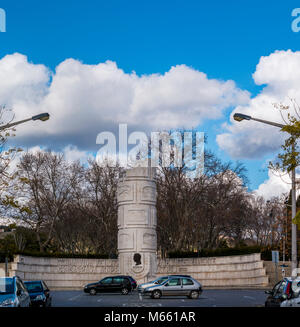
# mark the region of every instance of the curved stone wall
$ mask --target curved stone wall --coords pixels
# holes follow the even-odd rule
[[[10,276],[18,275],[20,277],[24,280],[44,280],[49,287],[53,289],[80,289],[88,283],[94,282],[98,281],[106,276],[119,274],[118,259],[80,259],[36,257],[17,255],[13,263],[11,263]]]
[[[260,254],[251,254],[251,255],[208,258],[158,259],[157,275],[182,274],[187,274],[192,276],[201,282],[204,287],[239,287],[243,288],[252,287],[262,287],[268,285],[268,279],[263,262],[260,258]],[[18,275],[25,280],[30,280],[43,279],[51,289],[82,289],[83,286],[89,283],[98,281],[104,277],[120,274],[119,269],[119,264],[117,259],[108,260],[102,259],[69,259],[47,258],[21,256],[17,256],[12,264],[11,262],[10,276]],[[139,279],[138,282],[143,282]]]

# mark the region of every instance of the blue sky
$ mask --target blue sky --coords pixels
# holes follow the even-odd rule
[[[184,64],[206,72],[209,77],[235,80],[239,86],[257,92],[251,77],[259,58],[278,49],[299,49],[299,35],[291,32],[291,10],[297,6],[297,1],[276,2],[272,1],[197,1],[168,0],[160,1],[155,0],[147,1],[98,1],[94,0],[78,1],[67,0],[59,1],[25,1],[3,0],[0,5],[7,11],[7,33],[1,35],[1,55],[16,51],[27,54],[33,62],[45,64],[53,68],[65,58],[77,58],[86,63],[95,63],[109,59],[117,62],[127,73],[133,70],[140,74],[167,71],[171,65]]]
[[[259,94],[265,85],[255,85],[252,76],[261,57],[268,56],[276,50],[300,50],[300,33],[293,33],[291,29],[292,18],[291,13],[293,9],[299,7],[300,3],[296,1],[229,1],[155,0],[124,1],[120,0],[100,1],[93,0],[77,1],[72,0],[50,1],[26,0],[28,1],[2,0],[0,6],[7,11],[7,33],[0,33],[0,57],[17,52],[28,56],[28,60],[36,64],[42,64],[54,71],[57,66],[67,58],[73,58],[81,61],[85,64],[93,65],[108,60],[114,61],[126,74],[134,71],[139,75],[159,73],[164,74],[173,66],[183,64],[205,73],[209,79],[225,80],[233,80],[238,88],[249,91],[252,98]],[[206,119],[201,126],[202,130],[208,134],[208,146],[224,159],[234,159],[227,152],[220,148],[216,142],[216,135],[223,130],[222,123],[227,122],[234,107],[229,107],[223,111],[223,116],[213,120]],[[251,188],[256,189],[268,176],[265,161],[273,156],[275,152],[270,151],[256,159],[241,158],[248,168]]]

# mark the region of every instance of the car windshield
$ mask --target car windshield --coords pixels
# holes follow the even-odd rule
[[[282,283],[281,283],[279,288],[278,291],[279,294],[283,294],[286,286],[287,284],[287,280],[283,280]]]
[[[169,278],[165,277],[161,277],[163,278],[159,278],[154,281],[155,284],[160,284],[167,280]]]
[[[5,294],[13,294],[14,292],[14,285],[13,278],[0,278],[0,295]]]
[[[26,282],[24,283],[29,293],[43,292],[41,291],[43,291],[42,287],[41,282]]]

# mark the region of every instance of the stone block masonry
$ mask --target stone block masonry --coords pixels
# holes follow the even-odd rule
[[[82,287],[88,283],[96,282],[106,276],[119,274],[118,259],[86,259],[52,258],[23,256],[19,255],[15,257],[14,261],[11,265],[10,276],[18,275],[20,277],[24,280],[44,280],[50,289],[82,289]]]
[[[157,275],[162,276],[168,274],[185,274],[190,275],[201,282],[204,287],[243,287],[263,287],[268,285],[268,277],[259,253],[255,254],[236,256],[215,257],[205,258],[188,258],[166,259],[158,260],[158,270]]]

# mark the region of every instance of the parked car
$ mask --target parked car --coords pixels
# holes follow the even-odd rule
[[[198,281],[191,277],[171,277],[167,279],[167,280],[160,284],[148,287],[144,291],[144,295],[150,295],[153,299],[158,299],[162,296],[186,296],[193,299],[197,299],[202,293],[202,285]]]
[[[50,291],[45,282],[41,280],[36,280],[38,281],[25,281],[24,283],[27,290],[30,296],[32,306],[38,306],[47,307],[51,306],[52,301],[52,297],[51,296]]]
[[[31,303],[30,297],[25,286],[23,282],[20,277],[14,276],[16,277],[4,277],[0,278],[0,307],[30,307]]]
[[[126,295],[131,291],[133,290],[132,282],[133,278],[130,276],[110,276],[104,278],[98,282],[94,283],[87,284],[84,288],[84,292],[89,294],[91,295],[95,295],[100,292],[120,292],[124,295]]]
[[[300,287],[300,279],[298,278],[294,279],[290,277],[286,277],[283,279],[275,285],[271,291],[267,291],[264,293],[268,294],[265,304],[266,307],[270,307],[291,306],[298,306],[295,304],[300,304],[299,291],[297,291],[297,287],[296,288],[293,286],[293,282],[297,282],[296,283],[295,285],[299,287]]]
[[[138,292],[140,293],[144,293],[145,289],[148,287],[149,287],[161,284],[165,281],[171,277],[192,277],[189,275],[169,275],[167,276],[163,276],[159,277],[156,279],[152,281],[145,283],[139,285],[138,288]]]

